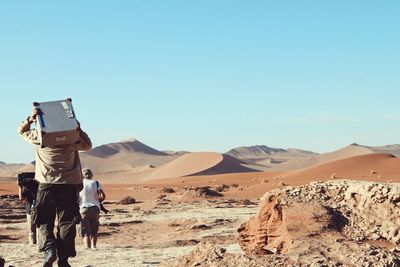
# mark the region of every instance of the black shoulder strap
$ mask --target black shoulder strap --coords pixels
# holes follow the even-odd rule
[[[99,185],[98,181],[96,181],[97,191],[99,191]]]

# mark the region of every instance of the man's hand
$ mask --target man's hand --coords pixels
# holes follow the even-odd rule
[[[39,113],[36,107],[33,107],[31,114],[29,118],[29,122],[35,122],[37,118],[37,116]]]

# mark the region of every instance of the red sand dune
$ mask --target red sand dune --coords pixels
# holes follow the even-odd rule
[[[140,173],[120,172],[103,175],[99,175],[95,177],[101,181],[107,191],[111,193],[110,199],[118,199],[129,192],[127,184],[136,184],[136,186],[149,186],[158,187],[171,186],[179,188],[185,186],[196,186],[228,184],[238,184],[240,189],[229,191],[225,193],[225,197],[238,197],[257,198],[262,196],[265,192],[278,187],[286,185],[298,185],[320,180],[329,180],[333,178],[347,178],[360,180],[377,181],[385,182],[389,181],[396,182],[400,182],[400,159],[389,154],[370,154],[352,157],[347,158],[318,165],[300,170],[287,172],[258,172],[215,174],[204,175],[207,170],[218,169],[219,164],[224,163],[224,157],[217,153],[202,153],[193,153],[185,155],[157,170],[159,172],[154,174],[154,169],[144,171]],[[8,179],[0,183],[0,194],[8,194],[14,191],[16,193],[17,186]],[[191,175],[191,176],[178,177],[176,176]],[[193,175],[197,173],[202,175]]]
[[[271,189],[286,185],[299,185],[320,180],[326,181],[335,178],[386,182],[390,181],[395,182],[400,182],[400,158],[387,154],[368,154],[357,156],[330,162],[307,168],[301,170],[286,172],[269,172],[233,173],[218,175],[209,175],[182,177],[139,182],[143,185],[162,186],[177,186],[175,187],[189,186],[216,185],[224,183],[229,184],[235,183],[241,186],[241,190],[234,191],[226,193],[226,197],[239,197],[258,198]]]
[[[356,156],[329,162],[303,169],[289,172],[284,175],[285,180],[299,181],[303,181],[305,182],[318,179],[323,180],[335,178],[345,178],[360,179],[364,180],[369,179],[387,179],[400,180],[400,159],[390,154],[365,154],[367,155]]]
[[[144,183],[153,180],[160,180],[170,178],[204,175],[231,173],[254,172],[255,170],[242,166],[240,161],[230,156],[212,152],[199,152],[195,153],[189,153],[181,156],[174,160],[156,168],[152,168],[148,166],[145,168],[137,168],[131,171],[127,171],[104,173],[100,174],[98,178],[105,183],[120,184]]]
[[[312,156],[308,158],[296,159],[285,162],[280,164],[274,165],[274,169],[279,170],[294,170],[311,167],[316,165],[346,158],[356,156],[376,153],[371,147],[362,146],[356,144],[352,144],[345,147],[335,151],[327,153]]]
[[[199,175],[221,174],[226,173],[232,173],[249,172],[254,170],[242,166],[240,161],[230,156],[212,152],[199,152],[197,153],[192,153],[186,154],[154,170],[150,176],[152,180],[155,179],[162,179],[166,178]]]
[[[200,152],[196,153],[190,153],[182,156],[166,164],[161,166],[153,171],[150,176],[151,179],[158,179],[175,177],[179,177],[196,174],[213,167],[220,163],[223,159],[223,156],[221,154],[212,152]]]
[[[105,158],[97,157],[87,154],[81,154],[81,159],[82,167],[86,168],[90,168],[95,173],[107,173],[119,171],[129,171],[133,169],[133,166],[123,161],[114,159],[115,158]]]

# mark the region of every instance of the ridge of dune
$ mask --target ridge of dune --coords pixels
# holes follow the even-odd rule
[[[151,169],[142,166],[159,166],[171,161],[180,156],[180,154],[172,155],[166,153],[155,149],[142,143],[136,139],[129,139],[124,141],[102,145],[94,148],[89,151],[80,153],[82,164],[84,166],[92,169],[96,173],[105,174],[103,173],[119,172],[140,172],[146,169]]]
[[[292,170],[301,169],[313,166],[324,163],[346,158],[350,157],[375,153],[375,151],[369,147],[360,145],[354,143],[338,150],[331,152],[315,155],[308,158],[296,159],[281,163],[276,165],[274,169],[277,170],[288,170],[288,171]]]
[[[392,144],[394,145],[389,145],[373,147],[367,147],[369,148],[376,153],[389,153],[398,157],[400,156],[400,145],[398,144]]]
[[[94,173],[96,175],[98,174],[114,172],[119,171],[127,171],[132,170],[135,168],[133,166],[125,162],[111,158],[103,158],[90,155],[86,154],[87,155],[81,155],[81,161],[82,167],[86,168],[90,168]]]
[[[219,163],[223,160],[223,156],[221,154],[213,152],[197,152],[186,154],[174,160],[159,167],[153,171],[151,175],[150,175],[152,179],[157,179],[173,177],[178,177],[190,175],[201,172],[213,167]]]
[[[107,158],[112,156],[123,152],[138,153],[159,156],[167,156],[168,154],[157,150],[151,147],[144,144],[136,139],[129,139],[124,141],[113,143],[102,145],[94,148],[87,152],[82,153],[102,158]]]
[[[317,164],[336,160],[350,157],[374,153],[374,151],[369,147],[363,146],[356,144],[351,144],[341,149],[331,152],[322,154],[315,156]]]
[[[211,175],[215,174],[234,173],[255,172],[259,172],[259,171],[248,167],[243,164],[243,162],[234,157],[227,155],[222,154],[223,159],[219,163],[212,167],[203,171],[196,173],[191,174],[194,175]]]
[[[284,176],[286,179],[290,179],[298,181],[303,181],[311,179],[322,179],[344,177],[360,178],[361,179],[374,176],[384,178],[390,178],[394,177],[400,173],[400,158],[395,157],[394,155],[382,153],[373,153],[371,154],[367,154],[349,157],[337,160],[319,164],[306,168],[287,172]]]
[[[232,156],[239,159],[255,159],[278,158],[286,159],[294,158],[301,158],[319,154],[314,152],[301,149],[291,148],[284,149],[280,148],[269,147],[265,145],[255,145],[253,146],[243,146],[232,149],[225,153],[224,154]]]
[[[238,158],[263,158],[272,154],[288,152],[286,150],[279,148],[274,148],[263,145],[255,145],[253,146],[243,146],[232,149],[225,153],[225,154]]]
[[[8,163],[4,163],[0,165],[0,177],[13,177],[22,169],[27,165],[24,164],[16,163],[12,163],[6,164]]]
[[[194,153],[189,153],[182,156],[153,170],[148,177],[149,180],[153,180],[177,177],[200,175],[206,175],[228,173],[250,172],[254,170],[241,165],[241,161],[233,157],[214,152],[196,152]]]

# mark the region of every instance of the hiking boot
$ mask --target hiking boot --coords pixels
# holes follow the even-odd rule
[[[58,264],[59,267],[70,267],[72,266],[68,263],[68,259],[67,258],[65,259],[58,260],[57,264]]]
[[[56,251],[51,249],[50,250],[46,250],[45,252],[45,256],[44,257],[45,261],[43,267],[51,267],[53,263],[54,262],[55,262],[57,258],[56,253]]]

